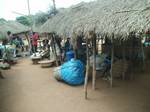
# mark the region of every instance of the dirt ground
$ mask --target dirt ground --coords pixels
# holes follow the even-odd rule
[[[108,82],[104,81],[100,79],[97,79],[97,90],[93,91],[91,88],[91,83],[89,84],[88,91],[88,100],[84,100],[84,93],[83,86],[73,87],[56,81],[53,77],[52,72],[53,68],[47,68],[43,69],[38,65],[32,65],[31,60],[29,59],[23,59],[19,60],[18,64],[14,66],[9,70],[3,72],[5,79],[0,79],[0,112],[150,112],[150,72],[148,71],[144,73],[139,73],[135,75],[135,80],[121,81],[115,81],[114,87],[110,89]]]

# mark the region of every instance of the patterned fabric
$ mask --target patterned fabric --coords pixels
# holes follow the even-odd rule
[[[80,85],[84,83],[84,73],[85,69],[83,64],[80,60],[76,60],[72,59],[72,60],[67,62],[61,66],[61,79],[65,82],[71,85]]]

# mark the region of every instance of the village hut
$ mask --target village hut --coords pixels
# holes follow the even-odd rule
[[[3,21],[5,22],[1,22],[0,25],[0,39],[2,40],[7,38],[7,33],[9,30],[12,34],[25,35],[25,39],[26,37],[28,41],[29,39],[28,38],[28,34],[29,28],[28,27],[23,25],[20,23],[13,21]]]
[[[26,46],[30,46],[30,39],[28,35],[29,31],[30,31],[29,27],[26,26],[22,24],[15,21],[4,21],[0,22],[0,39],[1,41],[6,40],[7,42],[7,32],[9,31],[13,34],[17,34],[18,35],[24,39],[27,40],[27,45],[25,43],[25,47]]]
[[[53,17],[48,20],[41,28],[42,33],[43,32],[53,32],[62,33],[66,32],[66,33],[75,31],[82,28],[86,31],[87,31],[94,28],[92,27],[96,27],[96,31],[99,32],[112,35],[112,33],[123,36],[121,35],[125,34],[128,36],[129,32],[135,31],[137,32],[150,29],[149,28],[148,19],[149,15],[148,11],[150,10],[148,9],[149,1],[147,0],[142,1],[142,2],[138,0],[131,0],[133,1],[127,0],[125,3],[124,0],[111,0],[113,1],[107,0],[97,0],[99,1],[88,3],[81,3],[77,5],[71,7],[67,9],[64,9],[57,14]]]
[[[114,0],[99,0],[89,3],[81,3],[64,10],[52,18],[47,21],[42,27],[41,31],[45,32],[56,32],[59,34],[65,34],[67,33],[74,34],[74,32],[78,33],[80,31],[84,32],[85,35],[92,38],[95,37],[93,34],[94,33],[106,41],[104,48],[103,46],[103,51],[109,50],[108,51],[111,55],[111,68],[110,75],[111,73],[110,81],[111,87],[112,85],[113,75],[116,74],[114,71],[120,71],[117,69],[121,69],[122,74],[123,78],[124,78],[126,66],[128,65],[132,65],[132,69],[134,65],[135,64],[128,64],[131,62],[135,62],[134,57],[135,53],[136,55],[140,54],[142,58],[143,66],[145,65],[145,57],[144,50],[142,42],[141,42],[144,36],[143,36],[150,28],[150,19],[149,21],[150,15],[149,11],[150,9],[150,1],[148,0]],[[115,63],[114,58],[116,55],[121,57],[121,65]],[[95,88],[95,84],[96,76],[95,70],[93,70],[93,88]],[[130,62],[127,64],[126,60],[128,59],[128,55],[132,55],[129,58]],[[87,84],[87,74],[86,76],[85,83],[85,88]],[[93,68],[95,69],[95,64],[93,64]],[[123,68],[118,67],[123,66]],[[93,50],[95,49],[94,47]]]
[[[13,21],[5,21],[7,22],[0,23],[0,31],[4,33],[5,34],[8,32],[6,31],[10,31],[14,34],[24,33],[29,31],[29,28],[25,26],[20,23]]]

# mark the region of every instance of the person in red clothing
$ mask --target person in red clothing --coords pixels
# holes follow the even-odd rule
[[[37,41],[39,37],[39,35],[37,33],[33,32],[32,39],[32,41],[33,53],[36,53],[37,51],[38,41]]]

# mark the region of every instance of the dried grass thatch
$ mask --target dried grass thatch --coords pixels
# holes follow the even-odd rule
[[[71,7],[67,9],[65,9],[52,18],[47,21],[41,28],[42,33],[43,32],[56,32],[60,34],[66,33],[70,32],[69,33],[81,31],[87,32],[96,28],[96,32],[110,36],[114,33],[115,37],[120,37],[124,39],[128,36],[130,32],[145,32],[149,30],[150,26],[150,12],[149,14],[150,8],[150,0],[96,0],[98,1],[87,3],[81,3],[77,5]]]
[[[33,24],[32,27],[32,31],[35,32],[41,32],[40,29],[41,25],[37,25]]]
[[[13,21],[7,21],[0,23],[0,39],[2,39],[6,37],[8,31],[10,31],[14,34],[22,33],[25,32],[29,31],[29,28],[17,22]]]

